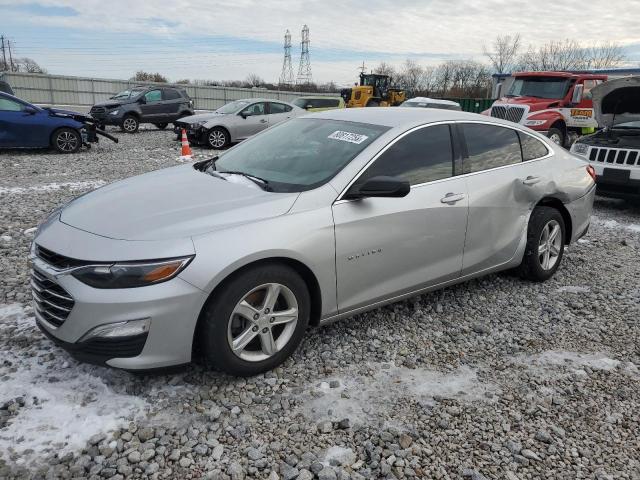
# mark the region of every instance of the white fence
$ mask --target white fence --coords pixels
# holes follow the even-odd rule
[[[115,93],[125,90],[134,85],[168,85],[150,82],[138,82],[132,81],[38,74],[5,72],[0,72],[0,79],[7,81],[11,86],[17,96],[31,103],[50,106],[72,106],[87,107],[106,100]],[[194,101],[196,109],[212,110],[218,108],[232,100],[257,97],[268,98],[290,101],[300,96],[312,94],[305,92],[278,91],[262,89],[237,88],[206,86],[181,85]],[[338,94],[328,94],[314,93],[311,95],[320,95],[335,96]]]

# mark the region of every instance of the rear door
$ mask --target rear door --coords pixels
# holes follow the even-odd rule
[[[292,116],[292,107],[286,104],[278,102],[269,102],[268,126],[274,125],[291,118]]]
[[[464,169],[469,197],[469,218],[464,252],[463,275],[480,271],[504,264],[513,258],[521,241],[526,233],[529,214],[537,202],[543,198],[545,189],[551,181],[550,173],[553,169],[547,147],[535,137],[508,127],[481,123],[466,123],[457,125],[462,130],[466,148]]]
[[[143,116],[142,121],[153,123],[162,123],[167,116],[163,113],[165,107],[163,103],[162,89],[155,89],[147,92],[143,95],[146,102],[140,105],[140,109]]]
[[[172,121],[177,119],[180,112],[179,111],[182,101],[182,97],[179,92],[175,89],[171,88],[164,88],[162,91],[162,105],[163,103],[162,113],[164,116],[166,121]]]
[[[339,200],[333,205],[336,245],[336,269],[338,293],[338,308],[343,312],[385,299],[456,278],[460,275],[468,210],[465,178],[454,176],[454,152],[449,125],[435,125],[420,128],[404,135],[384,151],[355,181],[354,185],[364,183],[366,179],[381,175],[394,176],[406,179],[411,183],[411,192],[403,198],[366,198],[359,200]]]

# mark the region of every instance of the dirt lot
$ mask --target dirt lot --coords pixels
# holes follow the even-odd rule
[[[0,478],[228,478],[309,479],[431,478],[514,479],[553,478],[640,479],[640,207],[617,201],[598,199],[589,236],[568,248],[558,275],[545,284],[529,284],[509,275],[494,275],[383,308],[313,331],[295,355],[278,370],[250,379],[231,378],[195,365],[172,374],[143,376],[79,364],[53,345],[35,328],[28,285],[27,252],[35,227],[49,210],[81,193],[117,179],[176,164],[180,146],[169,131],[146,130],[134,135],[119,134],[121,144],[106,142],[72,157],[38,152],[0,152]],[[195,150],[199,159],[211,156],[211,150]]]

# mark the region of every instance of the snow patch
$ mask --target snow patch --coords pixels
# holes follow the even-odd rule
[[[550,350],[534,355],[530,355],[522,356],[518,358],[520,362],[533,367],[556,367],[563,366],[571,369],[576,373],[588,366],[591,370],[606,371],[611,371],[617,368],[621,362],[617,360],[610,358],[603,354],[595,353],[596,354],[556,350]]]
[[[306,388],[302,410],[303,414],[317,421],[328,419],[336,422],[347,417],[352,423],[367,424],[388,420],[397,415],[396,404],[407,399],[429,406],[433,405],[435,397],[442,397],[465,402],[490,401],[499,390],[495,385],[478,380],[476,371],[465,365],[451,372],[445,372],[423,369],[413,369],[380,363],[372,363],[367,366],[376,374],[372,376],[360,373],[361,368],[354,367],[340,377],[331,377]],[[338,380],[340,387],[330,388],[330,380]]]
[[[601,220],[596,217],[592,217],[595,224],[598,224],[605,228],[609,229],[624,230],[630,231],[636,233],[640,233],[640,225],[634,224],[630,224],[620,223],[615,220]]]
[[[355,463],[357,459],[356,455],[352,449],[339,446],[332,446],[326,451],[324,458],[324,463],[333,466],[349,466]]]
[[[68,182],[43,184],[24,187],[0,187],[0,194],[28,194],[32,193],[56,191],[61,189],[78,190],[85,190],[98,188],[106,184],[106,182],[101,180],[96,181]]]
[[[563,293],[569,293],[576,294],[585,293],[589,293],[591,289],[587,286],[562,286],[557,289],[558,292]]]
[[[32,228],[25,229],[23,232],[23,234],[29,236],[37,231],[37,227],[30,227]]]
[[[110,371],[99,367],[69,363],[66,354],[35,348],[22,355],[16,355],[7,344],[0,344],[0,376],[2,383],[0,390],[0,405],[20,399],[16,404],[21,405],[7,420],[6,424],[0,423],[0,455],[9,461],[9,456],[15,456],[19,465],[35,464],[44,461],[48,453],[54,452],[60,455],[84,448],[89,438],[95,434],[108,432],[144,415],[148,404],[141,399],[116,390],[116,384],[123,390],[126,383],[126,373]],[[34,326],[34,320],[21,305],[0,305],[0,331],[3,336],[29,335],[37,346],[38,338]]]
[[[8,235],[4,235],[0,237],[3,241],[8,242],[12,240],[12,237]]]

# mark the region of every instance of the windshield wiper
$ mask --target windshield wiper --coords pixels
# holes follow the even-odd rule
[[[211,173],[217,176],[222,176],[219,174],[225,174],[223,173],[234,175],[240,175],[245,177],[249,179],[258,185],[266,191],[273,191],[269,185],[269,181],[260,177],[254,175],[239,171],[217,171]]]

